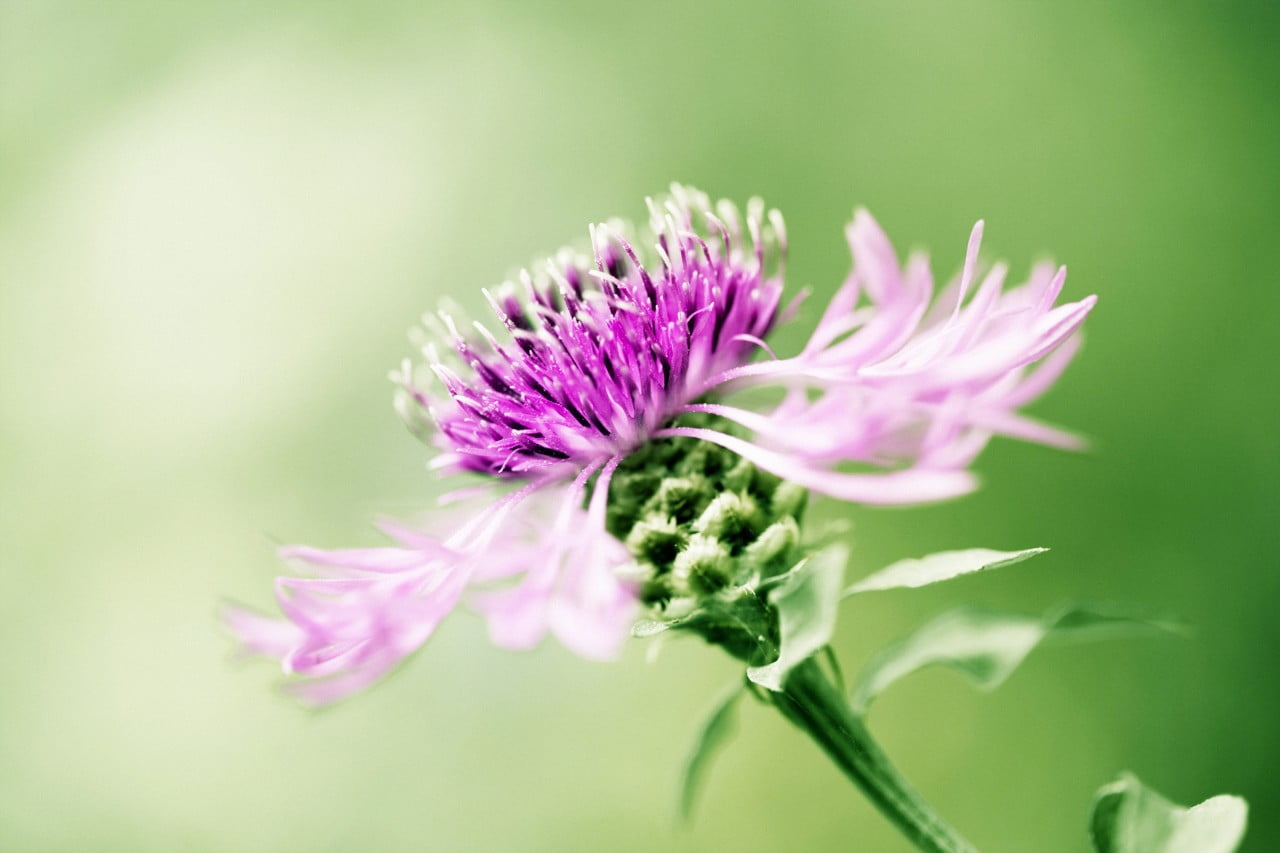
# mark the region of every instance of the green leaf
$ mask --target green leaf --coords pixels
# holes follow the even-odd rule
[[[1100,789],[1094,799],[1090,819],[1090,829],[1094,847],[1098,853],[1229,853],[1236,849],[1245,834],[1248,808],[1244,798],[1230,795],[1215,796],[1188,809],[1174,804],[1144,785],[1132,774],[1123,774],[1119,780]]]
[[[684,619],[677,619],[666,621],[660,621],[649,619],[640,619],[633,624],[631,630],[632,637],[641,639],[655,636],[679,625]]]
[[[835,628],[844,568],[848,555],[847,547],[835,545],[808,557],[788,573],[784,581],[769,593],[769,602],[776,608],[779,617],[780,647],[777,659],[768,665],[748,668],[747,675],[752,682],[773,691],[779,691],[788,672],[797,665],[823,648],[829,640]]]
[[[1018,551],[1005,552],[988,549],[970,549],[935,553],[919,559],[908,559],[897,562],[857,582],[844,591],[844,597],[866,592],[900,588],[916,588],[980,571],[1008,566],[1045,552],[1048,548],[1031,548]]]
[[[733,712],[738,699],[743,694],[743,683],[736,679],[732,686],[717,701],[711,713],[705,721],[685,765],[680,792],[680,816],[685,823],[691,820],[695,801],[711,759],[720,748],[727,743],[733,732],[734,724]]]
[[[1060,639],[1091,639],[1103,634],[1166,631],[1177,629],[1173,625],[1143,616],[1091,605],[1070,604],[1055,608],[1042,617],[998,612],[971,606],[961,607],[944,613],[904,639],[876,654],[859,677],[852,700],[854,712],[864,713],[874,698],[896,681],[918,670],[934,665],[943,665],[964,673],[981,689],[992,690],[1005,681],[1037,645],[1049,637]]]

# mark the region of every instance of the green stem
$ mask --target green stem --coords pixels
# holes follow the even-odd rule
[[[825,752],[899,830],[921,850],[933,853],[973,853],[976,849],[945,823],[893,767],[873,739],[860,718],[853,714],[846,698],[832,685],[814,658],[809,658],[790,672],[780,692],[769,694],[771,701],[785,717],[812,737]]]

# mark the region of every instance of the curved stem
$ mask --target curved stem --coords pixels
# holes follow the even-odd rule
[[[789,672],[781,692],[769,693],[770,700],[787,719],[810,735],[889,820],[921,850],[933,853],[974,853],[975,848],[944,822],[896,770],[872,738],[861,719],[853,714],[845,697],[833,687],[815,659],[810,658]]]

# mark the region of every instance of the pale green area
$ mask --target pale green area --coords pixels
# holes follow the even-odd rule
[[[439,489],[391,408],[386,371],[408,352],[405,329],[444,294],[478,306],[478,290],[608,215],[642,215],[642,199],[678,179],[739,199],[758,192],[785,212],[793,248],[789,281],[817,289],[801,328],[848,269],[841,231],[855,204],[867,204],[901,246],[930,246],[941,275],[958,268],[972,221],[987,219],[985,251],[1022,269],[1046,253],[1069,264],[1068,296],[1101,295],[1081,358],[1037,412],[1093,439],[1087,456],[1003,442],[981,457],[979,496],[927,510],[817,512],[853,520],[852,580],[900,559],[943,550],[1048,545],[1053,551],[1025,565],[930,588],[846,601],[836,641],[848,669],[947,606],[969,600],[1031,612],[1078,597],[1132,600],[1196,625],[1194,636],[1045,650],[990,696],[937,669],[906,680],[877,704],[872,725],[908,777],[984,851],[1085,851],[1092,792],[1127,768],[1179,803],[1231,791],[1250,800],[1249,850],[1280,850],[1280,685],[1275,674],[1280,432],[1276,395],[1280,252],[1280,120],[1275,4],[1109,3],[550,4],[26,2],[0,2],[0,563],[0,849],[20,851],[654,851],[899,850],[903,845],[822,756],[770,711],[744,701],[737,738],[711,767],[692,830],[676,830],[678,776],[703,714],[735,667],[695,642],[669,642],[653,664],[639,639],[616,665],[587,664],[552,646],[523,656],[490,649],[478,620],[460,615],[396,679],[351,704],[311,716],[269,691],[270,666],[234,666],[212,614],[222,595],[268,603],[274,543],[373,544],[371,516],[419,511]]]

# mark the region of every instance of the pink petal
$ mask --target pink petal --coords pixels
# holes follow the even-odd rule
[[[976,486],[974,475],[961,471],[915,469],[879,474],[852,474],[810,467],[803,458],[769,450],[732,436],[706,429],[677,427],[663,430],[659,436],[685,436],[709,441],[737,453],[761,468],[803,486],[830,496],[861,503],[887,505],[921,503],[947,499],[972,491]]]

